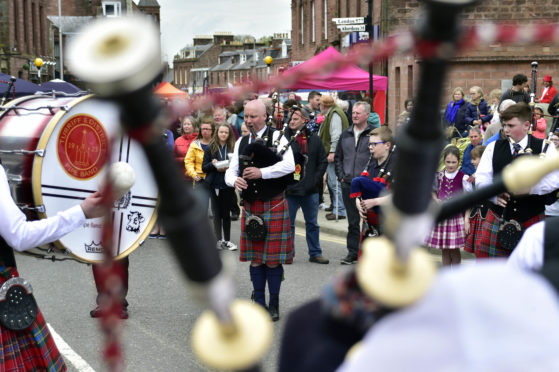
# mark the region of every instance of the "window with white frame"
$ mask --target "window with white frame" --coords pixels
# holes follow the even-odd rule
[[[312,1],[311,6],[311,10],[312,28],[312,38],[311,42],[315,43],[315,7],[315,3],[316,2]]]
[[[102,4],[103,12],[103,16],[108,17],[120,17],[121,15],[121,3],[117,1],[103,1]]]
[[[302,4],[301,6],[301,17],[300,22],[301,40],[301,44],[304,44],[304,9]]]
[[[328,0],[324,0],[324,6],[323,4],[324,10],[324,39],[327,40],[328,38],[328,32],[327,34],[328,28],[328,9],[327,11],[328,5]]]

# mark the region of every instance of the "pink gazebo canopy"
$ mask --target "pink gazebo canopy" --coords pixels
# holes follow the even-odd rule
[[[302,89],[333,90],[341,91],[348,90],[369,90],[369,73],[354,65],[349,65],[345,67],[325,74],[318,73],[306,79],[299,80],[288,89]],[[339,59],[342,55],[334,47],[330,47],[301,64],[295,66],[287,71],[288,74],[303,68],[314,65],[322,65],[325,61],[333,59]],[[387,91],[387,77],[381,76],[373,75],[373,91]]]

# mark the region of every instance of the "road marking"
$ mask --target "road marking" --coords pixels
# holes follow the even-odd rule
[[[47,324],[48,328],[52,336],[59,351],[69,363],[73,365],[79,372],[95,372],[95,370],[80,356],[71,348],[53,328],[48,322]]]

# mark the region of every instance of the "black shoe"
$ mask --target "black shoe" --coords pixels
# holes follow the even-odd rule
[[[232,214],[230,219],[232,220],[230,221],[235,221],[239,220],[239,214]]]
[[[309,262],[321,264],[328,264],[329,262],[330,261],[322,256],[322,255],[318,255],[318,256],[311,257],[309,258]]]
[[[352,255],[349,255],[349,253],[346,257],[341,260],[341,264],[344,265],[349,265],[357,263],[357,257]]]
[[[271,317],[271,320],[274,322],[278,321],[280,317],[279,316],[279,305],[269,305],[268,310],[269,313]]]
[[[330,214],[326,214],[326,216],[325,216],[327,220],[336,220],[336,215],[333,213],[328,213]],[[341,220],[346,219],[346,216],[344,216],[338,215],[338,220]]]
[[[333,210],[333,206],[330,206],[324,209],[324,210],[328,212],[332,212]]]

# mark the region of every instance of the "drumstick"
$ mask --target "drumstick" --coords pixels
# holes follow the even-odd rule
[[[112,164],[109,168],[105,177],[101,181],[99,186],[99,190],[103,190],[106,183],[108,179],[112,184],[113,199],[117,200],[121,199],[132,187],[135,183],[135,174],[134,170],[128,163],[124,162],[117,162]]]

